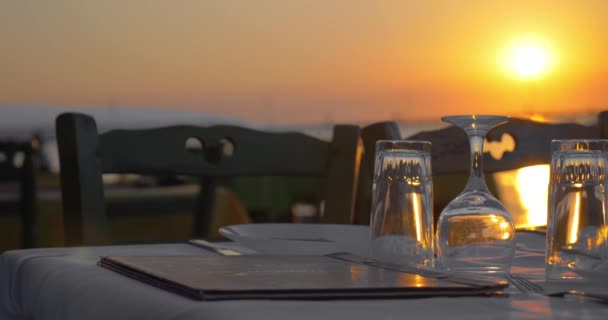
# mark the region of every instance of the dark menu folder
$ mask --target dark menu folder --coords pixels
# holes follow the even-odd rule
[[[443,277],[436,274],[418,274],[413,271],[405,272],[392,268],[386,268],[366,263],[365,259],[347,254],[337,254],[325,256],[281,256],[259,255],[227,256],[112,256],[102,257],[98,264],[103,267],[155,286],[198,300],[249,299],[314,299],[387,298],[436,296],[461,296],[497,294],[506,286],[506,282],[500,281]]]

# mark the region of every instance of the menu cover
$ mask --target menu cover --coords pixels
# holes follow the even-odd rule
[[[404,272],[394,268],[385,268],[373,263],[368,263],[366,259],[348,254],[335,254],[324,256],[293,256],[259,255],[227,256],[112,256],[102,257],[98,264],[103,267],[152,285],[198,300],[253,299],[312,299],[391,298],[437,296],[460,296],[500,294],[502,289],[507,285],[505,281],[453,278],[436,274],[415,273],[415,269]]]

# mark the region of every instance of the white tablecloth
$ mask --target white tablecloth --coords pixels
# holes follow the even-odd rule
[[[539,319],[547,318],[582,319],[608,319],[608,306],[588,298],[570,296],[555,298],[521,293],[515,288],[507,288],[508,297],[476,297],[369,300],[297,301],[258,300],[240,300],[205,302],[192,300],[148,285],[97,266],[96,263],[101,255],[202,255],[215,253],[187,244],[168,244],[164,245],[145,245],[21,250],[7,252],[0,256],[0,319],[231,319],[399,319],[411,317],[421,319]],[[514,264],[513,271],[534,279],[543,279],[543,253],[531,251],[518,250]],[[543,246],[542,236],[527,233],[518,235],[518,248]]]

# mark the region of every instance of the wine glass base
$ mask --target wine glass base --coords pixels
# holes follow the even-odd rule
[[[496,252],[494,256],[488,255],[481,256],[469,255],[465,255],[458,257],[452,257],[448,259],[440,259],[439,263],[446,271],[458,273],[498,274],[505,274],[510,272],[510,265],[512,258],[512,251],[507,248],[502,248],[501,252]]]

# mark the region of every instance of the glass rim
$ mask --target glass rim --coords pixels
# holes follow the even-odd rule
[[[395,150],[415,152],[425,152],[430,153],[432,148],[432,144],[430,141],[420,140],[377,140],[375,144],[375,151],[376,153],[384,151]]]
[[[579,142],[588,143],[600,143],[607,142],[608,144],[608,139],[590,138],[592,139],[555,139],[551,140],[551,143],[563,143],[561,144],[570,143],[581,143]]]
[[[608,152],[608,139],[555,139],[551,141],[550,145],[552,153],[573,152],[581,153],[598,152]]]
[[[416,140],[398,139],[388,139],[384,140],[378,140],[376,141],[376,145],[387,143],[403,143],[416,144],[427,145],[431,145],[433,144],[429,141],[425,140]]]
[[[440,117],[443,122],[445,120],[443,119],[455,118],[453,119],[459,118],[463,118],[472,119],[473,117],[480,118],[502,118],[511,119],[512,117],[507,115],[491,114],[455,114],[453,115],[449,115]]]

